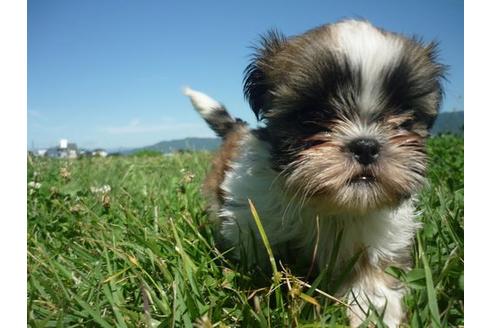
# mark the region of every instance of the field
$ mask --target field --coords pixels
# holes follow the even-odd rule
[[[137,156],[66,160],[28,158],[28,255],[28,289],[27,294],[29,327],[278,327],[287,326],[310,327],[347,326],[345,305],[330,298],[331,289],[310,288],[282,269],[268,287],[257,287],[255,275],[240,273],[227,263],[213,245],[213,236],[200,192],[200,185],[212,157],[210,153],[184,153],[164,157],[150,153]],[[430,139],[427,145],[431,164],[428,172],[429,184],[420,195],[419,208],[424,226],[417,236],[414,249],[415,269],[406,274],[393,268],[389,273],[399,277],[411,290],[405,299],[408,315],[408,325],[412,327],[454,327],[464,325],[463,164],[463,139],[447,135]]]

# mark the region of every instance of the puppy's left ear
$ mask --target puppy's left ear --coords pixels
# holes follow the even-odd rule
[[[439,62],[439,50],[437,42],[425,43],[420,39],[414,38],[406,41],[404,51],[398,63],[391,71],[386,82],[387,90],[391,90],[391,97],[404,109],[411,109],[416,121],[429,133],[437,116],[442,102],[443,94],[442,82],[445,78],[447,67]]]
[[[287,40],[285,36],[276,30],[271,30],[261,37],[259,46],[255,47],[255,52],[252,57],[251,61],[244,71],[243,88],[244,94],[250,105],[258,120],[262,119],[267,110],[270,99],[271,84],[269,76],[269,69],[271,66],[275,54],[282,49]]]
[[[448,70],[448,66],[443,64],[439,61],[439,43],[436,41],[432,41],[424,47],[425,55],[425,61],[418,61],[414,64],[415,69],[421,74],[421,83],[423,88],[419,91],[425,94],[427,90],[430,90],[427,100],[428,104],[427,108],[428,112],[426,113],[430,118],[427,123],[427,129],[431,129],[439,111],[441,106],[444,93],[442,84],[446,79],[446,75]]]

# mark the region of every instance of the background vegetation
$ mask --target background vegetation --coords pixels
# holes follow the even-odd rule
[[[127,157],[91,158],[70,161],[28,157],[28,324],[34,327],[74,327],[79,326],[112,327],[224,327],[228,326],[261,327],[295,326],[310,327],[346,325],[345,305],[331,299],[325,290],[309,288],[287,272],[281,271],[271,287],[259,288],[255,283],[255,276],[240,273],[223,261],[213,245],[213,236],[200,194],[200,185],[212,157],[210,153],[202,152],[177,154],[173,156],[157,156],[151,152]],[[464,250],[463,235],[463,138],[445,135],[429,139],[428,150],[430,155],[429,184],[421,194],[419,204],[424,227],[417,236],[414,251],[415,269],[406,274],[393,269],[388,272],[399,277],[411,289],[405,300],[408,311],[408,324],[413,327],[451,327],[464,325],[463,294]]]

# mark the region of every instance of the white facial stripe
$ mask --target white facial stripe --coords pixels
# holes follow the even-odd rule
[[[351,65],[360,69],[362,81],[360,97],[358,102],[358,106],[361,113],[371,113],[378,110],[377,105],[377,100],[381,92],[381,73],[389,67],[395,65],[402,52],[403,45],[400,39],[384,34],[367,22],[350,20],[339,23],[333,26],[335,33],[335,39],[338,45],[335,49],[348,58]]]
[[[339,138],[343,140],[347,143],[355,139],[362,138],[370,138],[378,140],[380,142],[384,142],[386,138],[384,134],[381,130],[380,124],[374,123],[367,123],[360,120],[354,121],[344,121],[339,124],[337,128],[338,139]]]

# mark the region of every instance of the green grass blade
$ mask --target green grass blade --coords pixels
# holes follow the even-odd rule
[[[109,328],[113,327],[112,325],[102,318],[98,312],[93,309],[93,306],[91,306],[79,297],[75,295],[73,295],[73,297],[77,302],[98,324],[104,328]]]
[[[281,280],[281,275],[278,271],[276,263],[270,243],[267,235],[261,222],[261,220],[253,203],[249,198],[248,200],[249,204],[252,215],[254,219],[259,232],[263,243],[267,251],[268,256],[272,270],[273,276],[273,287],[275,291],[277,306],[280,306],[283,313],[283,299],[281,291],[279,287]]]
[[[440,318],[437,300],[432,276],[432,272],[429,265],[427,258],[424,251],[423,251],[421,239],[419,235],[417,235],[418,247],[424,268],[426,283],[426,287],[428,303],[428,307],[432,318],[432,327],[441,327]]]

